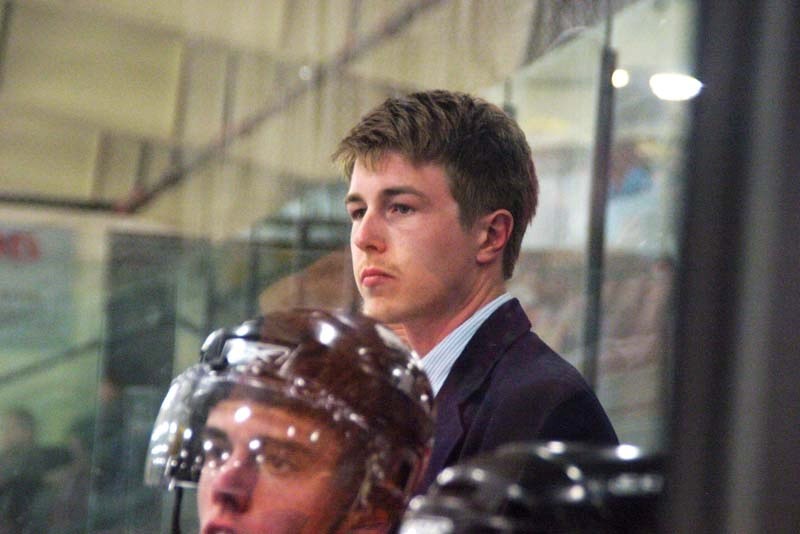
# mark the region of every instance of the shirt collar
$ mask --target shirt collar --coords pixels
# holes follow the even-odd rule
[[[509,293],[504,293],[482,307],[445,337],[422,358],[421,363],[428,376],[435,396],[439,392],[453,365],[463,351],[469,341],[487,318],[502,305],[513,298]]]

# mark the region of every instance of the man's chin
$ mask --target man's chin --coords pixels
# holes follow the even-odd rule
[[[367,305],[362,305],[362,312],[363,314],[384,324],[393,330],[406,344],[410,346],[403,323],[401,314],[391,312],[391,311],[378,307],[371,307]]]
[[[362,313],[367,316],[378,321],[389,324],[390,323],[400,322],[398,314],[380,303],[372,301],[365,301],[362,305]]]

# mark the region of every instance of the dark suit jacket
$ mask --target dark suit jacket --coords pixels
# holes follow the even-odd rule
[[[617,443],[617,437],[607,416],[596,397],[578,371],[546,345],[531,329],[531,323],[517,300],[513,299],[500,307],[483,323],[455,363],[436,398],[436,416],[435,441],[429,465],[418,491],[424,492],[443,468],[480,453],[490,451],[501,445],[516,441],[551,440],[587,442],[608,445]]]

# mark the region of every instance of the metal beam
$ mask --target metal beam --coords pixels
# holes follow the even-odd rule
[[[587,250],[587,275],[586,296],[587,300],[584,335],[585,354],[583,372],[590,385],[595,388],[597,384],[597,373],[602,316],[602,292],[604,276],[605,236],[605,229],[611,146],[612,142],[614,109],[614,88],[611,82],[611,77],[616,65],[616,52],[610,45],[612,30],[612,8],[607,0],[604,45],[602,49],[595,135],[593,168],[591,188],[590,215]]]
[[[13,3],[10,1],[5,1],[2,6],[2,12],[0,12],[0,87],[2,87],[4,79],[4,72],[6,53],[10,36],[10,27],[13,9]]]
[[[107,201],[93,200],[67,199],[67,198],[44,195],[33,195],[4,193],[0,193],[0,203],[8,203],[50,208],[71,209],[90,211],[109,212],[118,211],[115,203]]]

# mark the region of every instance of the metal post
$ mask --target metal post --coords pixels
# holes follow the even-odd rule
[[[602,312],[602,291],[604,275],[605,229],[609,168],[613,129],[614,91],[611,78],[616,65],[616,52],[610,45],[612,22],[612,13],[610,2],[606,1],[606,28],[601,61],[591,192],[589,230],[587,254],[587,281],[586,292],[587,296],[584,337],[585,354],[583,374],[592,388],[596,387]]]

